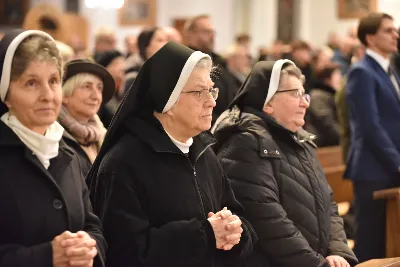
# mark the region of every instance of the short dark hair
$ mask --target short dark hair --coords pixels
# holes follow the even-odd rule
[[[340,70],[340,65],[335,63],[330,63],[321,69],[322,70],[317,71],[316,76],[317,80],[323,80],[331,78],[332,74],[337,70]]]
[[[205,14],[200,14],[202,15],[198,15],[187,20],[184,25],[184,32],[191,32],[195,30],[197,25],[196,25],[199,20],[204,19],[209,19],[210,17],[209,15]]]
[[[310,51],[312,50],[310,45],[305,41],[301,40],[296,40],[291,43],[291,45],[292,51],[304,49],[304,50],[308,50]]]
[[[239,44],[243,43],[248,42],[250,41],[250,37],[249,35],[245,33],[240,33],[242,34],[238,34],[235,38],[236,43],[240,43]]]
[[[362,44],[368,47],[368,46],[366,39],[367,35],[372,35],[376,34],[380,27],[384,19],[388,19],[393,20],[393,17],[385,13],[377,12],[372,12],[374,13],[370,13],[364,17],[360,20],[358,28],[357,35]]]

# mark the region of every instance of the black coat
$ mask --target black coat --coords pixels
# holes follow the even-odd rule
[[[315,143],[320,147],[338,146],[340,143],[340,128],[338,120],[335,96],[336,91],[329,86],[323,83],[316,83],[314,88],[310,91],[310,106],[307,111],[306,124],[306,130],[316,135],[317,136]]]
[[[103,266],[106,246],[102,233],[99,219],[91,211],[91,207],[88,195],[88,191],[81,173],[78,159],[75,153],[62,141],[60,142],[59,155],[50,161],[50,166],[47,171],[42,164],[14,133],[10,128],[0,121],[0,236],[0,267],[24,267],[28,266],[35,267],[52,267],[52,250],[51,241],[57,236],[68,230],[72,232],[85,231],[97,241],[98,256],[95,262],[95,266]]]
[[[213,231],[207,219],[208,212],[217,212],[226,206],[233,212],[241,212],[242,208],[235,198],[215,155],[210,147],[214,142],[213,136],[205,133],[195,137],[188,157],[173,144],[157,119],[153,117],[147,119],[131,118],[126,124],[126,132],[104,157],[98,172],[97,184],[94,188],[93,200],[95,213],[102,219],[104,234],[109,246],[107,257],[107,267],[139,266],[180,266],[191,267],[224,266],[223,262],[230,260],[239,264],[238,259],[251,253],[256,238],[250,224],[243,219],[243,232],[240,244],[228,252],[217,250]]]
[[[82,148],[78,142],[76,142],[76,141],[64,136],[63,139],[67,145],[75,151],[78,158],[79,159],[80,167],[83,177],[87,177],[86,176],[89,172],[92,165],[92,164],[89,158],[86,153]]]
[[[227,175],[231,180],[232,187],[238,200],[246,208],[245,216],[254,227],[259,238],[255,251],[249,258],[248,265],[252,267],[263,266],[286,267],[298,266],[311,267],[330,267],[324,258],[330,255],[338,255],[343,257],[352,265],[357,264],[357,259],[347,245],[342,220],[338,214],[337,205],[333,201],[332,192],[327,182],[320,164],[316,158],[315,147],[309,139],[311,134],[296,135],[278,124],[269,116],[250,108],[245,108],[243,113],[235,107],[222,115],[221,123],[217,125],[215,135],[218,142],[218,157]]]

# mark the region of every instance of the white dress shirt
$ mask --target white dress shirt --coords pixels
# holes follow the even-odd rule
[[[366,54],[367,54],[373,58],[383,69],[389,76],[396,91],[399,98],[400,100],[400,86],[394,74],[395,73],[393,73],[389,71],[390,63],[390,59],[384,57],[371,49],[367,48],[369,49],[366,49]]]

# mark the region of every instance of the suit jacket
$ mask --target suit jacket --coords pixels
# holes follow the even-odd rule
[[[347,159],[347,169],[344,176],[353,180],[386,181],[400,178],[400,174],[398,170],[400,166],[400,101],[395,88],[389,76],[383,68],[370,56],[366,55],[362,60],[352,66],[348,74],[346,93],[346,98],[349,109],[349,117],[351,133],[351,141],[350,150]]]

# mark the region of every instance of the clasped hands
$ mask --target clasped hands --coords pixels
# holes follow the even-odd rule
[[[216,240],[216,249],[230,250],[234,246],[240,242],[241,235],[243,231],[242,226],[241,228],[242,223],[239,217],[231,213],[225,206],[224,209],[216,213],[210,212],[208,214],[208,220],[212,227]]]
[[[94,258],[97,254],[96,241],[89,236],[86,232],[80,231],[76,233],[72,233],[68,231],[66,231],[58,236],[51,242],[53,251],[53,266],[56,267],[92,267]]]

